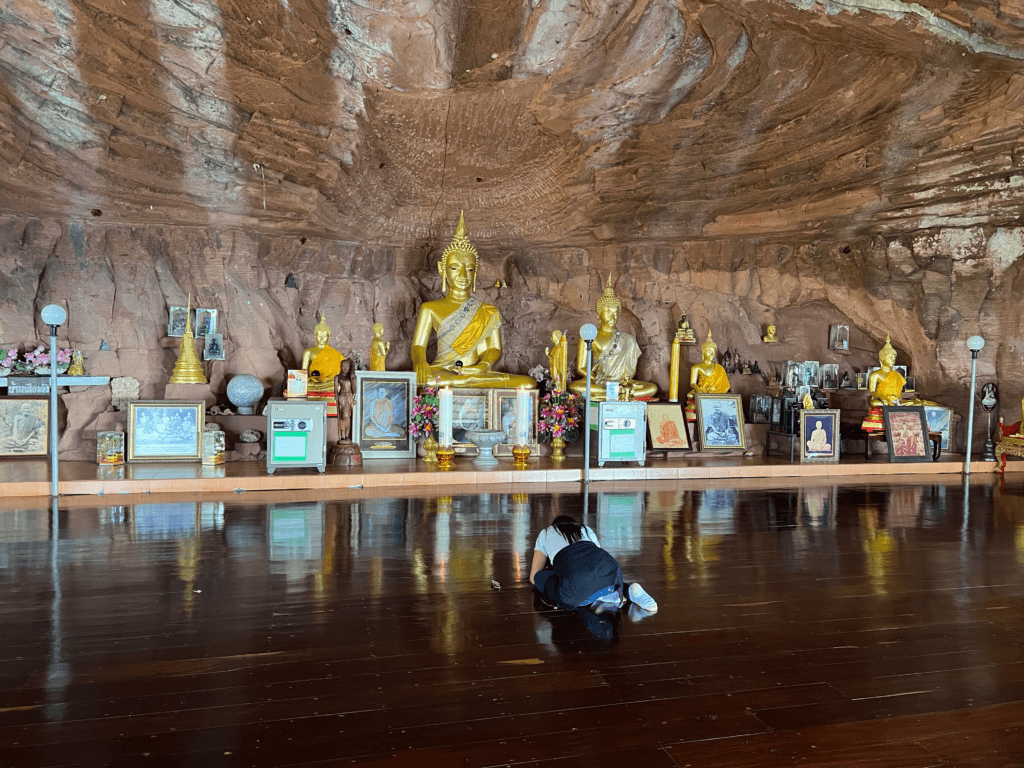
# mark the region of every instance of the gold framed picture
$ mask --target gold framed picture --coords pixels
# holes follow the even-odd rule
[[[741,394],[696,394],[695,401],[701,451],[730,450],[746,450]]]
[[[681,404],[651,403],[647,407],[647,420],[649,449],[653,451],[687,451],[692,450]]]
[[[129,404],[128,423],[128,462],[200,461],[202,454],[202,434],[204,425],[205,407],[204,402],[170,401],[136,401]]]
[[[517,389],[512,388],[490,390],[490,403],[489,428],[503,432],[505,436],[503,443],[496,445],[493,452],[495,456],[511,456],[516,439],[517,419]],[[535,389],[529,391],[529,429],[531,452],[536,456],[539,450],[537,423],[539,392]]]

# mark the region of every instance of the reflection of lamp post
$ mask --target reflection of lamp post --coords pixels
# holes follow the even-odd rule
[[[980,336],[971,336],[967,341],[967,345],[972,357],[971,378],[971,382],[969,404],[969,417],[964,474],[969,474],[970,470],[973,430],[974,407],[976,378],[976,366],[978,354],[985,344],[985,340]]]
[[[49,326],[50,332],[50,412],[49,419],[50,441],[51,471],[51,496],[55,497],[59,496],[58,483],[58,441],[57,404],[56,384],[57,378],[57,350],[56,343],[57,329],[67,318],[67,314],[63,307],[55,304],[51,304],[44,307],[40,313],[41,320]]]
[[[597,334],[596,326],[588,323],[580,327],[580,336],[586,345],[586,365],[585,424],[584,440],[585,458],[583,480],[585,484],[590,482],[589,474],[590,460],[590,423],[591,387],[592,344]]]

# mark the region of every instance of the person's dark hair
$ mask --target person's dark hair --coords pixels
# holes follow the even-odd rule
[[[581,541],[583,537],[583,528],[572,516],[566,515],[560,515],[553,520],[552,526],[571,544]]]

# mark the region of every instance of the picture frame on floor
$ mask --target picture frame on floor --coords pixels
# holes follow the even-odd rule
[[[886,406],[882,408],[890,462],[919,462],[932,461],[932,453],[925,410],[923,406]]]
[[[169,400],[165,401],[137,401],[129,403],[128,422],[128,445],[127,460],[131,462],[200,461],[202,452],[201,436],[203,431],[205,414],[205,403]]]
[[[686,452],[691,450],[690,440],[681,404],[663,403],[650,403],[647,407],[648,447],[650,451],[659,451]]]
[[[489,390],[488,417],[488,428],[501,431],[505,434],[505,441],[493,447],[493,456],[512,456],[512,448],[515,443],[517,424],[517,397],[518,389],[514,388]],[[537,419],[539,399],[539,391],[535,389],[527,391],[530,397],[529,405],[531,454],[536,456],[539,452],[539,446],[537,430]]]
[[[49,398],[23,397],[0,397],[0,456],[8,457],[27,456],[46,456],[48,452],[49,428]]]
[[[840,453],[839,419],[841,412],[837,409],[808,409],[799,411],[800,463],[835,463],[839,461]]]
[[[416,449],[415,442],[409,431],[410,414],[416,391],[416,373],[411,371],[368,371],[358,370],[356,374],[356,390],[353,417],[353,440],[359,447],[364,460],[414,458]]]
[[[949,407],[936,405],[924,405],[927,427],[930,432],[937,432],[941,434],[941,451],[948,451],[950,448],[950,443],[954,409]]]
[[[713,451],[746,450],[741,396],[737,394],[696,394],[695,399],[700,449],[704,451]]]

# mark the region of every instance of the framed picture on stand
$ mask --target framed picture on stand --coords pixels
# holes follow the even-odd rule
[[[942,437],[941,450],[948,451],[950,447],[950,440],[953,415],[954,412],[952,408],[943,406],[925,405],[924,407],[927,425],[930,432],[940,432]]]
[[[701,451],[732,450],[746,450],[741,398],[740,394],[697,394],[695,401],[700,447]]]
[[[932,460],[932,455],[924,406],[885,406],[883,412],[890,462],[923,462]]]
[[[650,451],[690,451],[691,447],[688,433],[681,404],[652,403],[647,406],[648,445]]]
[[[840,411],[836,409],[807,409],[799,411],[800,450],[800,463],[834,463],[839,461],[840,454],[839,435],[839,423]]]
[[[202,454],[201,436],[203,431],[206,405],[202,402],[169,401],[137,401],[129,403],[128,422],[128,450],[127,461],[132,462],[181,461],[200,461]]]
[[[364,460],[411,458],[415,457],[415,442],[409,431],[409,417],[416,390],[416,372],[392,371],[361,371],[356,371],[356,391],[353,418],[353,441],[358,444]]]

